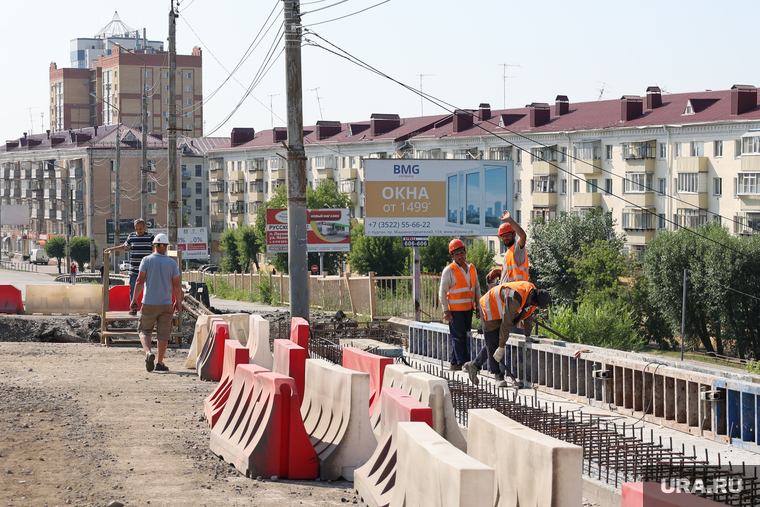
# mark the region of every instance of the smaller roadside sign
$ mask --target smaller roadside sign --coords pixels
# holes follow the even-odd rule
[[[315,264],[311,266],[311,271],[316,274],[317,273],[319,268],[317,268],[319,267]]]
[[[428,237],[408,236],[402,236],[402,242],[404,247],[428,247]]]

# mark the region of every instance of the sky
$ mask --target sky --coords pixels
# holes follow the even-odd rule
[[[620,98],[624,95],[645,95],[647,86],[659,85],[665,93],[728,89],[735,84],[760,85],[760,70],[752,56],[760,2],[744,0],[732,8],[705,0],[640,0],[636,2],[533,0],[529,3],[500,0],[310,0],[302,2],[303,24],[311,30],[302,49],[304,125],[313,125],[320,119],[345,122],[369,120],[372,113],[395,113],[403,117],[442,114],[455,108],[473,109],[485,102],[495,109],[521,107],[533,102],[554,103],[556,95],[567,95],[571,103]],[[286,124],[285,65],[282,40],[276,43],[275,36],[282,23],[282,0],[186,0],[179,4],[180,16],[177,23],[177,53],[189,55],[195,45],[203,49],[204,96],[221,89],[204,104],[205,135],[228,136],[233,127],[252,127],[259,131]],[[49,64],[70,68],[70,40],[93,36],[111,21],[115,11],[131,29],[146,29],[149,40],[167,40],[170,0],[103,1],[84,3],[37,0],[33,5],[6,1],[0,23],[5,69],[0,84],[0,132],[6,140],[21,137],[24,132],[40,133],[49,128]],[[344,51],[406,85],[434,96],[440,103],[422,102],[417,94],[386,78],[376,75],[325,49]],[[259,73],[273,44],[278,57],[263,76]],[[255,40],[260,42],[228,80]]]

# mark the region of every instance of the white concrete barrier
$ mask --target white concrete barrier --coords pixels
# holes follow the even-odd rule
[[[498,499],[498,507],[530,506],[535,507],[576,507],[582,504],[582,480],[583,452],[581,447],[547,436],[520,424],[492,409],[469,409],[468,454],[479,461],[495,469],[494,488],[494,497]]]
[[[208,337],[212,319],[218,319],[223,320],[220,316],[214,315],[202,315],[197,318],[195,326],[193,338],[188,354],[185,365],[186,368],[195,369],[197,358],[203,348],[205,342]]]
[[[382,385],[382,389],[389,387],[401,388],[404,378],[407,374],[420,371],[412,367],[400,364],[391,364],[386,367]],[[379,441],[382,437],[381,421],[382,403],[382,394],[379,403],[371,416],[371,423],[375,436]]]
[[[448,442],[424,422],[400,422],[397,429],[398,446],[397,455],[398,461],[396,478],[390,507],[446,507],[482,505],[490,507],[494,505],[494,495],[495,469],[466,454]],[[525,503],[523,507],[534,505]]]
[[[242,313],[238,313],[234,314],[227,314],[222,316],[229,325],[230,338],[236,339],[243,347],[247,346],[249,334],[249,326],[250,314]]]
[[[467,443],[458,424],[454,410],[450,391],[446,380],[423,372],[414,372],[406,375],[401,388],[419,401],[433,410],[433,429],[449,442],[463,452],[467,452]]]
[[[269,333],[269,322],[261,316],[253,314],[249,316],[249,322],[246,346],[250,351],[250,363],[259,365],[270,370],[273,370],[273,355],[270,348]]]
[[[70,285],[63,284],[59,285],[26,285],[25,298],[25,313],[30,314],[37,313],[49,315],[57,313],[66,314],[77,314],[100,313],[102,308],[103,289],[102,285],[88,284]]]
[[[350,370],[320,359],[307,359],[306,363],[304,395],[300,414],[320,462],[320,478],[324,480],[335,480],[341,477],[353,482],[353,471],[369,460],[378,444],[370,426],[368,401],[369,395],[369,374]]]

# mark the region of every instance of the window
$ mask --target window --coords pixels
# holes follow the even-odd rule
[[[191,79],[192,77],[192,73],[190,72],[186,72],[185,74],[185,78],[187,79]]]
[[[717,178],[713,178],[713,195],[718,196],[722,195],[722,178],[715,177]]]
[[[146,70],[145,72],[145,76],[143,77],[147,78],[150,78],[151,76],[151,72],[150,70]]]
[[[681,143],[673,143],[673,145],[674,157],[677,158],[682,156],[681,149]]]
[[[497,147],[489,149],[489,160],[512,160],[512,147]]]
[[[537,193],[556,193],[557,191],[556,187],[557,175],[537,175],[534,180],[535,182],[535,186],[534,191]]]
[[[157,203],[153,202],[154,203],[148,203],[148,214],[151,215],[156,215],[157,213]]]
[[[707,221],[707,215],[705,210],[695,209],[688,208],[690,209],[677,209],[676,220],[677,227],[687,227],[694,228],[700,225],[704,225]]]
[[[168,105],[169,103],[169,99],[167,98],[163,98],[163,100],[162,100],[164,105]]]
[[[606,160],[612,160],[613,154],[613,146],[611,145],[606,145]]]
[[[557,153],[556,146],[546,146],[548,147],[531,148],[531,163],[535,163],[537,161],[548,161],[557,162]]]
[[[676,191],[679,193],[698,193],[699,185],[699,173],[679,173],[677,177],[677,187]]]
[[[584,143],[579,143],[574,146],[574,155],[576,159],[591,161],[592,160],[601,158],[601,144],[592,142],[582,142]]]
[[[164,92],[168,92],[169,90],[169,86],[167,85],[163,85],[163,90]]]
[[[150,172],[154,172],[154,174],[157,170],[157,160],[149,160],[148,167],[148,171]]]
[[[640,159],[655,158],[656,152],[656,143],[653,141],[649,142],[638,142],[622,143],[622,155],[624,159]]]
[[[203,219],[202,215],[199,215],[195,216],[195,227],[199,228],[202,227],[203,227]]]
[[[573,180],[573,192],[575,193],[579,193],[580,191],[580,180],[576,178],[574,179]]]
[[[607,178],[606,180],[605,178],[605,192],[608,196],[609,195],[612,193],[612,180],[611,178]]]
[[[184,91],[187,92],[192,92],[193,87],[191,85],[187,85],[184,87]]]
[[[196,182],[195,185],[195,194],[198,195],[202,195],[203,191],[203,183],[201,182]]]
[[[515,210],[515,221],[519,224],[521,224],[521,210],[517,209],[519,210]]]
[[[741,154],[756,154],[760,153],[760,137],[744,137],[742,140],[742,147]]]
[[[734,143],[734,157],[740,157],[742,152],[741,153],[742,144],[740,139],[736,139]]]
[[[192,113],[190,112],[185,112],[184,115],[185,118],[190,118],[192,117]]]
[[[519,179],[515,181],[515,193],[517,194],[521,194],[522,190],[522,181]]]
[[[666,227],[666,223],[665,214],[662,213],[657,216],[659,217],[658,224],[658,228],[661,229],[665,229]]]
[[[149,193],[153,193],[153,194],[157,192],[157,182],[155,181],[148,181],[147,184],[147,192]]]
[[[723,141],[719,140],[717,140],[713,142],[714,148],[714,158],[718,158],[723,156]]]
[[[562,163],[566,162],[567,150],[566,146],[561,148],[560,157],[560,162]]]
[[[562,195],[566,195],[567,193],[567,179],[562,179],[560,183],[560,194]]]
[[[162,78],[168,79],[169,75],[168,77],[168,72],[163,72],[162,74]]]
[[[203,203],[202,199],[195,199],[195,210],[198,211],[202,211],[203,207]]]
[[[760,173],[739,173],[737,180],[737,195],[758,195],[758,176],[760,176]]]
[[[649,211],[641,210],[627,209],[623,211],[622,218],[622,225],[623,229],[653,230],[655,227],[655,221],[656,215]]]
[[[664,178],[659,178],[658,181],[658,191],[660,195],[665,195],[666,193],[666,179]]]
[[[518,149],[516,153],[516,162],[518,165],[522,163],[522,150],[520,149]]]
[[[163,117],[167,118],[169,116],[169,112],[168,111],[164,111],[163,113]]]
[[[704,156],[704,142],[698,141],[691,141],[690,144],[690,157],[699,157]]]
[[[659,143],[658,148],[659,146],[658,158],[663,159],[665,159],[667,154],[667,147],[666,143]]]
[[[596,179],[587,179],[586,182],[586,193],[597,193],[598,191],[598,180]]]
[[[198,164],[196,165],[195,166],[195,177],[202,177],[202,165]]]
[[[185,99],[184,103],[186,104],[184,105],[192,105],[192,99]]]
[[[653,177],[652,173],[626,173],[626,177],[624,193],[639,193],[650,192],[652,187]]]

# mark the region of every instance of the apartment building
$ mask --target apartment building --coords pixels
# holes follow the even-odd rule
[[[229,145],[229,138],[207,138],[179,138],[178,143],[181,185],[182,214],[187,217],[187,226],[192,227],[210,227],[209,216],[209,173],[206,155],[209,150],[218,146]]]
[[[303,129],[310,186],[324,178],[332,179],[353,199],[353,217],[364,219],[364,160],[368,158],[512,160],[514,167],[513,213],[522,226],[539,216],[550,220],[562,212],[581,213],[594,209],[612,212],[619,232],[625,232],[630,252],[641,253],[658,232],[719,220],[735,234],[756,234],[760,229],[760,110],[755,86],[736,85],[726,90],[665,94],[656,86],[649,87],[641,96],[627,95],[617,99],[573,104],[566,95],[557,95],[554,104],[534,103],[522,108],[493,111],[486,102],[472,110],[458,110],[453,114],[403,119],[393,114],[373,114],[369,120],[351,123],[324,120]],[[228,227],[250,222],[257,203],[268,199],[269,191],[284,182],[284,127],[260,132],[249,129],[233,129],[231,145],[211,150],[211,217],[212,237]],[[504,254],[496,236],[485,238],[499,254]]]

